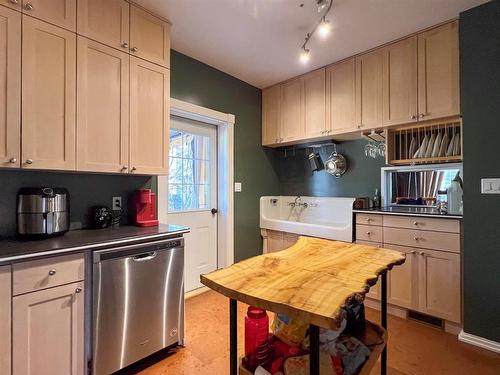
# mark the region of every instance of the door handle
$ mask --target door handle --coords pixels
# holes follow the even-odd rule
[[[154,259],[157,256],[157,252],[155,251],[151,252],[150,252],[134,256],[133,259],[134,261],[139,262],[146,261]]]
[[[211,211],[212,215],[216,215],[214,214],[218,213],[218,209],[214,208],[212,208]]]

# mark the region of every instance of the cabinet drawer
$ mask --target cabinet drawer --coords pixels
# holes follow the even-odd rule
[[[460,253],[460,235],[456,233],[437,232],[417,230],[384,227],[383,233],[384,243],[408,246],[418,248],[423,248]]]
[[[460,224],[459,220],[434,218],[423,217],[401,216],[387,215],[384,219],[384,225],[387,227],[392,227],[413,229],[437,231],[442,232],[456,233],[460,233]]]
[[[382,226],[383,224],[383,220],[384,220],[382,215],[370,214],[362,214],[356,213],[356,224],[369,225]]]
[[[360,240],[383,243],[382,242],[382,227],[373,226],[365,225],[358,225],[360,224],[356,225],[356,240]]]
[[[380,242],[367,241],[361,240],[356,240],[355,243],[357,244],[371,246],[377,247],[381,248],[382,247],[382,243]]]
[[[74,255],[64,256],[14,264],[13,269],[13,294],[16,295],[57,286],[82,280],[84,279],[84,261],[82,253]]]

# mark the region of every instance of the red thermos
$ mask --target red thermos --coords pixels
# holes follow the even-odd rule
[[[253,373],[256,368],[260,365],[264,367],[271,359],[271,353],[268,341],[269,327],[269,319],[265,310],[253,306],[249,306],[245,320],[245,367]]]

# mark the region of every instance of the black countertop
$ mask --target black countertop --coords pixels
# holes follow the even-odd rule
[[[354,209],[353,212],[362,213],[374,213],[395,215],[408,216],[433,217],[445,218],[452,219],[462,219],[464,216],[454,214],[442,213],[430,207],[420,207],[392,206],[388,206],[388,207],[364,209]]]
[[[189,232],[189,228],[181,226],[169,224],[160,224],[159,226],[151,227],[146,227],[124,226],[118,228],[79,230],[70,231],[60,236],[50,238],[33,240],[24,240],[20,238],[7,238],[0,241],[0,264],[5,264],[16,261],[22,260],[26,260],[49,255],[60,254],[60,255],[88,250],[92,250],[101,249],[113,246],[128,244],[157,239],[162,239],[172,237],[178,237],[185,233]]]

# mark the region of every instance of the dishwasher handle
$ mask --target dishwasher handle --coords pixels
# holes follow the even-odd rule
[[[142,254],[136,255],[132,258],[135,262],[139,262],[148,261],[153,259],[156,258],[157,254],[156,250],[151,252],[144,253]]]

